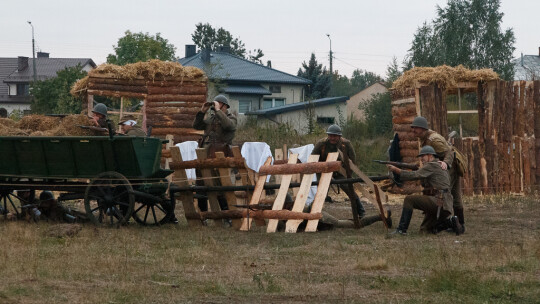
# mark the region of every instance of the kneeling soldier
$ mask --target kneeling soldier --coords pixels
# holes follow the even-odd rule
[[[405,197],[400,221],[396,231],[392,234],[406,234],[412,217],[413,209],[418,209],[424,211],[426,218],[423,222],[427,224],[427,230],[435,233],[450,228],[458,235],[462,233],[462,228],[456,216],[450,216],[453,208],[452,196],[449,190],[450,186],[450,180],[448,171],[442,169],[436,158],[436,151],[430,146],[423,146],[418,156],[423,163],[423,167],[416,171],[405,171],[391,165],[387,165],[392,172],[400,175],[403,181],[414,180],[422,180],[422,185],[424,186],[423,195],[409,195]]]

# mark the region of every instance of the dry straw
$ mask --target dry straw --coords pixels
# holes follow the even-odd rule
[[[404,91],[409,88],[416,88],[417,83],[429,85],[436,84],[440,87],[448,89],[457,87],[459,82],[473,82],[495,80],[499,78],[497,73],[490,69],[472,70],[465,68],[462,64],[456,67],[452,67],[445,65],[435,67],[416,67],[406,72],[393,83],[392,89],[398,91]]]
[[[19,122],[15,122],[9,119],[0,119],[0,136],[89,136],[94,135],[92,131],[80,128],[79,125],[89,125],[89,118],[84,115],[69,115],[63,118],[38,115],[30,115],[22,118]]]
[[[195,67],[185,67],[176,62],[163,61],[154,59],[143,62],[139,62],[122,66],[110,64],[102,64],[95,69],[90,71],[87,77],[80,80],[73,85],[70,93],[75,96],[82,95],[86,90],[88,86],[89,77],[107,77],[126,80],[143,79],[149,81],[176,80],[181,81],[186,78],[191,79],[196,79],[206,76],[202,70]]]

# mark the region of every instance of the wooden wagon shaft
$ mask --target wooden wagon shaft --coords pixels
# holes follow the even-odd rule
[[[148,95],[148,96],[147,100],[151,103],[155,102],[174,101],[198,101],[205,102],[206,100],[206,95],[188,95],[166,94],[161,94],[159,95]]]
[[[273,175],[296,174],[304,174],[325,173],[338,171],[341,166],[341,161],[334,161],[332,162],[318,162],[295,164],[286,164],[270,166],[262,166],[259,170],[259,175]]]
[[[207,88],[204,86],[198,86],[188,85],[184,84],[184,85],[177,87],[168,87],[152,86],[148,86],[147,90],[149,94],[155,95],[160,94],[164,94],[199,95],[205,95],[207,92]]]
[[[86,92],[90,95],[104,96],[117,97],[129,97],[141,99],[145,99],[146,98],[146,94],[141,93],[125,92],[114,91],[106,90],[94,90],[90,89]]]
[[[155,114],[190,114],[194,115],[198,113],[200,109],[201,108],[193,108],[163,107],[150,107],[146,109],[146,113],[150,115]]]
[[[228,210],[213,212],[190,213],[185,215],[187,219],[211,219],[215,220],[220,219],[235,219],[248,218],[248,214],[250,219],[264,219],[287,220],[317,220],[322,218],[322,213],[313,213],[295,212],[287,210],[245,210],[238,209],[234,210]]]
[[[141,93],[147,94],[147,89],[145,86],[125,85],[111,84],[93,83],[89,83],[88,86],[89,89],[101,90],[116,91],[126,92]]]
[[[187,169],[195,168],[198,169],[226,168],[245,168],[245,159],[240,159],[228,157],[226,158],[214,158],[202,160],[198,159],[194,160],[179,162],[170,162],[170,168],[174,170]]]

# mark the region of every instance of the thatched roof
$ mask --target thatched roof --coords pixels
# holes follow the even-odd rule
[[[440,87],[449,89],[457,87],[458,83],[463,82],[473,82],[495,80],[499,78],[497,73],[490,69],[472,70],[468,69],[461,65],[456,67],[452,67],[445,65],[435,67],[416,67],[406,72],[393,83],[392,89],[398,91],[403,91],[409,88],[415,88],[418,83],[429,85],[436,84]]]
[[[72,87],[70,93],[75,96],[80,95],[86,91],[88,84],[89,78],[93,77],[101,77],[105,76],[116,79],[130,80],[139,79],[144,79],[149,81],[174,80],[181,81],[185,79],[193,79],[205,77],[205,73],[199,68],[188,66],[183,66],[176,62],[163,61],[154,59],[144,62],[139,62],[122,66],[111,64],[101,64],[95,69],[90,71],[86,77],[76,82]]]

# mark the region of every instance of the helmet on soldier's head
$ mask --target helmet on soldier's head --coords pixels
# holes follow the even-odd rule
[[[334,124],[329,126],[326,132],[326,134],[329,134],[342,136],[342,131],[340,127],[338,125]]]
[[[229,107],[230,107],[227,97],[221,94],[219,95],[217,95],[214,99],[214,101],[217,101],[222,103],[228,106]]]
[[[432,155],[436,155],[436,153],[433,147],[428,145],[427,145],[423,147],[422,147],[419,154],[418,153],[418,157],[425,155],[429,155],[428,154]]]
[[[107,117],[107,108],[104,104],[100,103],[99,103],[97,104],[96,104],[92,111],[93,113],[97,113],[102,115],[106,117]]]
[[[417,116],[419,117],[415,117],[411,125],[411,127],[415,127],[422,128],[427,130],[429,129],[427,119],[421,116]]]
[[[42,191],[39,197],[39,200],[42,201],[46,201],[54,199],[54,196],[52,192],[48,191]]]

